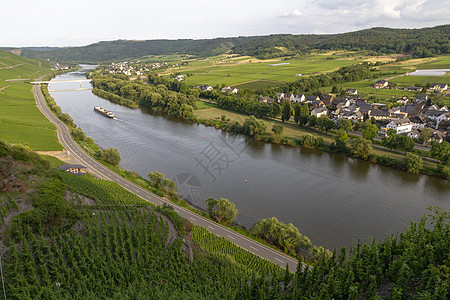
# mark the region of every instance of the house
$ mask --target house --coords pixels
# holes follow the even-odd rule
[[[72,174],[81,175],[82,175],[86,174],[87,168],[85,166],[77,164],[63,164],[56,169],[58,170],[62,170]]]
[[[420,134],[421,130],[417,129],[413,129],[413,130],[407,133],[406,135],[411,138],[414,139],[418,139]]]
[[[433,83],[428,90],[428,91],[433,92],[431,91],[438,92],[442,92],[448,89],[448,85],[444,83]]]
[[[361,112],[357,111],[346,110],[342,110],[341,112],[340,110],[336,117],[339,119],[344,118],[342,119],[347,119],[355,121],[362,121],[363,119],[363,115]]]
[[[294,102],[304,102],[306,99],[304,94],[295,94],[294,97]]]
[[[358,94],[357,89],[346,88],[345,93],[349,95],[356,95]]]
[[[266,103],[270,105],[274,103],[275,101],[275,100],[267,96],[264,96],[260,98],[259,101],[261,103]]]
[[[400,104],[406,105],[409,101],[410,100],[406,97],[402,97],[402,98],[397,99],[397,103],[402,103]]]
[[[289,93],[285,93],[284,95],[284,99],[291,102],[291,103],[293,102],[295,97],[294,96],[293,94]]]
[[[279,103],[281,100],[282,99],[284,99],[284,93],[277,93],[276,96],[278,100]]]
[[[432,142],[442,143],[445,140],[447,133],[446,131],[440,130],[434,130],[431,138],[430,139],[431,143]]]
[[[373,110],[372,108],[368,114],[371,119],[372,117],[376,120],[388,120],[392,117],[391,116],[392,111],[387,109],[381,109],[374,107]]]
[[[404,90],[407,91],[419,92],[423,90],[423,87],[417,87],[413,85],[412,86],[408,86],[404,87]]]
[[[327,106],[332,104],[331,103],[334,98],[332,95],[326,94],[328,95],[323,95],[321,98],[322,102]]]
[[[412,131],[412,127],[413,125],[409,118],[405,118],[403,119],[394,120],[387,124],[386,127],[388,129],[393,129],[395,130],[397,134],[406,133]]]
[[[441,130],[450,132],[450,119],[448,120],[441,121],[437,127],[438,130]]]
[[[323,102],[319,99],[320,100],[315,100],[311,102],[310,106],[313,108],[316,108],[325,106]]]
[[[411,119],[411,120],[413,123],[413,129],[422,129],[428,125],[429,125],[429,120],[426,118],[422,116],[417,116]]]
[[[426,94],[419,94],[415,96],[417,97],[411,101],[414,103],[422,103],[427,101],[428,97]]]
[[[317,118],[318,118],[323,115],[327,115],[328,111],[326,107],[320,107],[313,109],[311,112],[311,116],[317,116]]]
[[[388,81],[384,80],[378,80],[374,86],[372,87],[378,89],[379,89],[388,87],[388,83],[389,85]]]
[[[306,101],[306,103],[311,104],[313,101],[320,100],[320,97],[319,96],[311,95],[309,96],[308,97]]]
[[[213,90],[213,87],[207,84],[203,84],[205,85],[200,85],[196,87],[203,91],[208,91]]]
[[[224,86],[221,90],[221,92],[225,93],[228,92],[235,93],[235,94],[239,91],[235,88],[233,88],[229,86],[225,87]]]

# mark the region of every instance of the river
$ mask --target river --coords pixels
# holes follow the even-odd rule
[[[438,206],[446,210],[450,209],[450,185],[448,181],[423,175],[414,175],[390,168],[338,155],[253,141],[245,136],[228,134],[214,128],[187,122],[162,114],[139,108],[133,109],[118,105],[100,98],[86,91],[56,91],[50,93],[63,111],[71,115],[77,125],[102,148],[118,148],[122,158],[120,165],[127,170],[135,170],[143,177],[156,169],[178,183],[182,195],[198,207],[204,207],[205,200],[209,197],[230,199],[239,211],[238,221],[245,227],[260,219],[274,216],[286,223],[292,223],[315,244],[332,249],[351,246],[357,240],[365,241],[372,238],[382,240],[387,234],[396,234],[408,228],[410,220],[417,220],[425,213],[428,206]],[[50,90],[71,89],[90,86],[89,82],[77,83],[50,83]],[[117,119],[110,119],[92,111],[95,105],[115,112]],[[80,79],[85,78],[84,70],[58,76],[53,80]]]

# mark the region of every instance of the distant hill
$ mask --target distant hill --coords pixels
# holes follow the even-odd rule
[[[260,58],[268,58],[293,55],[317,49],[324,50],[364,50],[387,54],[396,53],[407,54],[416,57],[423,57],[446,54],[450,54],[450,25],[443,25],[430,28],[408,29],[375,28],[342,34],[320,35],[293,35],[287,34],[262,36],[222,38],[198,40],[187,39],[173,40],[153,40],[137,41],[127,40],[105,41],[81,47],[69,47],[50,50],[40,49],[23,49],[21,56],[36,58],[45,58],[64,63],[93,63],[140,58],[147,55],[180,54],[187,54],[199,57],[205,57],[217,55],[230,51],[237,54],[254,56]]]

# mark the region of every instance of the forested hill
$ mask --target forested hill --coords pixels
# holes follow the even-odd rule
[[[221,54],[231,50],[232,53],[254,56],[260,58],[268,58],[292,55],[306,52],[317,49],[324,50],[365,50],[380,53],[401,53],[411,55],[415,57],[425,57],[450,53],[450,25],[442,25],[430,28],[408,29],[375,28],[342,34],[320,35],[278,35],[243,37],[221,38],[202,40],[183,39],[179,40],[154,40],[138,41],[122,40],[97,43],[81,47],[71,47],[45,51],[36,51],[32,49],[24,49],[21,55],[36,58],[47,58],[59,62],[90,63],[138,58],[148,55],[188,54],[199,57],[206,57]]]

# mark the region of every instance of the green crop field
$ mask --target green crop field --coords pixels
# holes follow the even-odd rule
[[[428,84],[437,83],[445,83],[449,85],[450,85],[450,76],[401,76],[403,77],[398,77],[391,80],[393,82],[397,83],[399,87],[401,87],[413,85],[420,85],[420,86]]]
[[[55,126],[44,117],[37,108],[35,102],[30,81],[35,79],[50,72],[50,65],[46,62],[41,62],[34,60],[21,57],[5,51],[0,51],[0,137],[11,143],[21,143],[29,146],[34,150],[40,150],[44,151],[55,150],[60,150],[63,148],[57,140]]]
[[[232,86],[239,89],[252,89],[256,90],[260,89],[273,87],[277,87],[283,84],[283,82],[274,81],[262,80],[257,80],[249,82],[235,85]]]
[[[338,56],[326,55],[315,55],[292,59],[259,60],[251,57],[231,58],[221,60],[217,57],[199,61],[190,62],[190,66],[186,68],[181,68],[171,71],[176,71],[189,75],[186,79],[187,84],[194,86],[201,84],[219,85],[223,84],[228,85],[236,85],[249,82],[249,81],[262,80],[284,82],[291,82],[296,80],[300,77],[293,76],[297,74],[309,75],[321,72],[329,72],[337,69],[340,67],[362,62],[362,59],[356,58],[342,58]],[[284,65],[276,65],[282,63]]]
[[[417,66],[417,69],[450,69],[450,57],[448,54],[447,56],[442,56],[437,58],[429,59],[431,60],[424,63]]]

